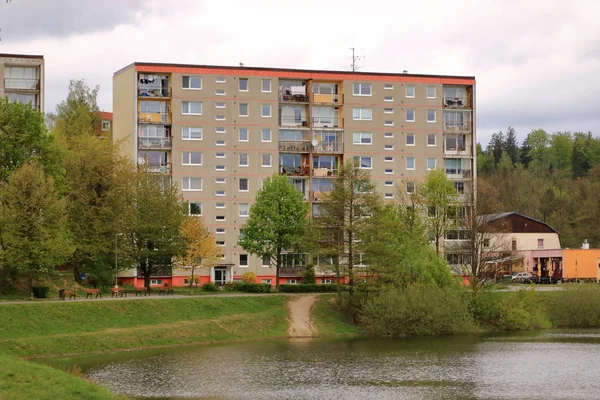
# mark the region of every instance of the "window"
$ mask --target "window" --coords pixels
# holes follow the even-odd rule
[[[215,92],[216,95],[219,96],[224,96],[226,95],[226,91],[223,89],[217,89]]]
[[[226,166],[224,165],[216,165],[215,167],[216,171],[224,171],[226,170]]]
[[[218,109],[222,109],[226,108],[226,103],[224,102],[217,102],[216,101],[215,106]]]
[[[247,117],[249,114],[249,107],[248,103],[239,103],[238,107],[239,109],[239,116],[242,117]]]
[[[226,116],[224,115],[216,115],[215,118],[215,120],[220,121],[224,121],[226,120]]]
[[[384,99],[385,102],[393,102],[394,100],[393,96],[385,96]]]
[[[394,170],[390,168],[386,168],[388,169],[384,169],[384,173],[387,174],[393,174],[394,172]]]
[[[215,146],[224,146],[226,145],[226,141],[224,140],[216,140],[215,144],[217,145]]]
[[[385,122],[384,120],[384,126],[394,126],[394,122],[390,120],[386,120]]]
[[[393,194],[394,193],[385,193],[384,196],[384,198],[388,199],[392,199],[394,197]]]
[[[216,245],[222,247],[226,246],[226,242],[224,241],[216,241]]]
[[[238,182],[239,190],[239,191],[246,192],[249,190],[249,182],[248,178],[240,178]]]
[[[371,145],[372,143],[372,133],[364,132],[354,132],[353,135],[353,144],[364,145]]]
[[[356,96],[371,96],[371,84],[369,83],[354,83],[353,86],[353,95]]]
[[[413,157],[407,157],[406,160],[406,169],[409,170],[415,170],[415,158]]]
[[[223,197],[226,196],[226,191],[224,190],[217,190],[215,193],[215,195],[219,197]]]
[[[182,76],[182,88],[184,89],[201,90],[202,88],[202,77],[198,76]]]
[[[239,166],[242,167],[248,167],[249,165],[249,154],[247,153],[239,153]]]
[[[408,133],[406,136],[406,142],[405,142],[407,146],[415,146],[415,134],[411,133]]]
[[[261,265],[264,267],[270,267],[270,259],[267,255],[266,257],[263,257],[261,261]]]
[[[183,178],[182,179],[182,191],[201,191],[202,189],[202,178],[197,178],[185,177]]]
[[[407,182],[406,183],[406,193],[411,194],[415,192],[415,182],[413,181],[409,181]]]
[[[385,132],[384,135],[385,138],[394,138],[394,133],[390,132]]]
[[[151,285],[162,285],[162,280],[160,279],[151,279],[150,282]]]
[[[427,146],[436,146],[436,134],[428,134],[427,137]]]
[[[202,203],[189,202],[189,215],[199,216],[202,215]]]
[[[267,153],[263,153],[261,157],[261,163],[262,167],[271,167],[272,165],[272,155]]]
[[[265,93],[270,93],[271,91],[271,80],[269,79],[262,79],[261,84],[261,91]]]
[[[372,169],[372,157],[362,156],[355,156],[354,158],[354,162],[356,166],[357,166],[361,169]]]
[[[215,230],[216,234],[226,234],[226,228],[216,228]]]
[[[517,241],[516,239],[512,239],[512,244],[511,242],[512,250],[515,251],[517,250]]]
[[[391,156],[386,156],[385,158],[384,156],[384,161],[387,162],[393,162],[394,160],[395,159]]]
[[[261,116],[264,117],[271,117],[271,105],[267,104],[263,104],[262,106],[261,104]]]
[[[239,91],[248,91],[248,79],[246,78],[240,78],[238,82],[239,86],[238,84]]]
[[[263,142],[271,142],[271,129],[262,129],[261,140]]]
[[[226,128],[224,127],[216,127],[215,129],[215,133],[219,134],[224,133],[226,133]]]
[[[241,142],[248,142],[249,140],[249,136],[248,129],[246,128],[240,128],[238,132],[238,140]]]
[[[394,145],[390,144],[385,144],[384,146],[384,150],[386,150],[391,151],[389,150],[394,150]]]
[[[384,184],[384,186],[394,186],[394,185],[393,181],[385,181]]]
[[[436,110],[428,109],[427,112],[427,122],[431,123],[435,123],[436,121]]]
[[[263,278],[265,279],[261,279],[261,283],[266,284],[272,284],[272,279],[270,278]]]
[[[384,89],[387,90],[393,90],[394,86],[393,84],[389,83],[385,83],[384,85]]]
[[[392,108],[384,108],[384,113],[387,114],[392,114],[394,113],[394,109]]]
[[[215,218],[216,221],[226,221],[226,216],[222,215],[217,215]]]
[[[226,153],[222,152],[217,152],[215,155],[216,158],[221,159],[227,158],[226,157]]]
[[[407,85],[405,88],[405,96],[408,98],[414,98],[415,96],[415,86],[413,85]]]
[[[226,182],[226,178],[224,177],[216,177],[215,179],[215,183],[218,184],[225,184]],[[226,167],[224,166],[220,166],[224,168]]]
[[[490,240],[489,238],[485,238],[483,241],[483,247],[490,247]]]
[[[464,193],[464,182],[454,182],[454,186],[457,192],[457,193],[462,194]]]
[[[291,279],[286,279],[286,284],[298,284],[301,282],[297,279],[293,279],[293,278]]]
[[[110,123],[111,125],[110,121],[102,121],[102,131],[108,131],[110,128]]]
[[[216,77],[215,80],[216,83],[220,83],[221,84],[226,83],[226,78],[224,77]]]
[[[183,101],[182,104],[182,114],[185,115],[202,115],[202,102],[190,101]]]
[[[370,108],[354,108],[353,111],[353,119],[356,120],[372,120],[372,109]]]
[[[415,110],[413,109],[406,109],[405,113],[406,115],[406,122],[415,122]]]
[[[182,127],[182,140],[202,140],[202,128],[200,127]]]
[[[427,98],[430,99],[435,99],[436,97],[436,87],[434,86],[427,86]]]
[[[242,267],[247,267],[248,265],[248,255],[246,254],[240,254],[239,257],[239,266]]]
[[[218,209],[225,209],[226,207],[226,203],[216,203],[215,208]],[[223,232],[216,232],[219,233],[225,233],[224,229],[223,227]]]
[[[238,206],[239,212],[239,216],[242,217],[248,217],[249,215],[249,207],[248,203],[239,203]]]
[[[201,152],[197,152],[183,151],[182,154],[182,165],[202,165],[202,154]]]
[[[427,170],[431,170],[436,169],[437,163],[437,162],[436,158],[427,158]]]
[[[542,238],[540,238],[536,241],[538,241],[538,248],[544,248],[544,239]]]

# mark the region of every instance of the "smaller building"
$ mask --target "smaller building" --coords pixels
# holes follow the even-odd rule
[[[95,134],[100,137],[103,136],[110,136],[112,131],[113,119],[113,113],[111,112],[98,111],[93,113],[97,120],[94,130]]]
[[[582,280],[600,282],[600,249],[590,249],[585,241],[581,249],[563,249],[563,256],[564,265],[563,276],[564,279],[577,281]]]
[[[44,57],[40,55],[0,54],[0,98],[6,97],[12,102],[28,103],[42,112],[44,112]]]

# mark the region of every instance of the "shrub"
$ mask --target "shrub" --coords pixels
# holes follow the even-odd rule
[[[289,293],[332,293],[337,292],[338,288],[338,284],[285,284],[280,286],[280,292]]]
[[[211,282],[207,282],[201,286],[201,290],[203,291],[210,292],[215,292],[219,290],[219,288],[216,284]]]
[[[505,299],[502,303],[500,311],[500,316],[498,322],[498,328],[505,330],[517,330],[540,329],[550,327],[550,323],[544,311],[540,296],[537,292],[529,290],[520,290],[516,295]]]
[[[252,284],[256,283],[257,276],[255,273],[251,272],[247,272],[243,274],[242,279],[243,282],[246,283]]]
[[[263,284],[249,283],[235,282],[233,285],[233,290],[250,293],[268,293],[272,292],[272,286],[269,284]]]
[[[556,327],[600,327],[600,287],[595,284],[580,284],[555,293],[549,300],[548,309],[549,318]]]
[[[382,288],[377,296],[369,296],[364,300],[360,314],[360,319],[368,332],[377,336],[399,337],[406,336],[448,334],[469,331],[474,329],[473,320],[468,308],[468,303],[465,299],[463,289],[456,286],[447,286],[442,288],[433,284],[422,284],[418,283],[401,288],[387,286]]]
[[[33,294],[35,298],[47,298],[48,296],[49,291],[49,287],[43,286],[33,286],[32,289]]]
[[[316,284],[316,278],[314,266],[311,264],[309,264],[302,273],[302,284]]]

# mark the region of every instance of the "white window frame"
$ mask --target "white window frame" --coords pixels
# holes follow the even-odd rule
[[[225,84],[226,82],[226,77],[218,76],[216,77],[215,78],[215,83],[220,84]]]
[[[226,209],[226,203],[216,203],[215,206],[216,209]],[[217,233],[219,233],[218,231]],[[225,233],[224,231],[223,233]]]
[[[385,144],[384,146],[384,150],[387,151],[393,151],[394,149],[394,145],[392,144]]]
[[[373,169],[373,157],[371,156],[354,156],[357,157],[359,159],[358,162],[358,168],[361,169],[369,170]],[[369,158],[370,160],[370,167],[362,167],[361,162],[362,158]]]
[[[218,96],[226,96],[226,90],[224,89],[216,89],[215,91],[215,95]]]
[[[271,93],[272,91],[272,83],[271,79],[268,79],[264,78],[262,79],[261,80],[261,92],[264,93]],[[265,82],[268,82],[268,90],[265,90],[264,86]]]
[[[250,209],[249,203],[238,203],[238,216],[241,217],[245,218],[249,217],[249,207]],[[242,212],[241,208],[244,204],[246,207],[246,214],[242,214]]]
[[[384,134],[384,138],[389,139],[393,139],[394,137],[394,133],[392,132],[385,132]]]
[[[405,139],[405,145],[408,146],[415,146],[416,144],[416,134],[412,133],[407,133]],[[408,141],[409,136],[410,137],[412,137],[413,141],[413,142],[411,145]]]
[[[224,115],[215,115],[215,120],[218,121],[226,121],[226,116]]]
[[[110,130],[110,128],[111,122],[107,120],[103,120],[102,123],[102,131],[106,131]]]
[[[416,120],[416,109],[405,109],[405,121],[408,122],[415,122]],[[409,119],[408,114],[409,111],[412,111],[412,114],[413,118],[411,119]]]
[[[372,108],[362,107],[356,107],[354,108],[353,109],[353,120],[371,121],[373,115]],[[363,110],[369,110],[370,114],[368,118],[364,117],[363,116]],[[358,117],[354,114],[358,109]]]
[[[202,216],[203,212],[203,207],[202,203],[198,202],[188,202],[188,215],[193,216]],[[192,214],[191,212],[192,204],[194,204],[198,205],[200,212],[197,214]]]
[[[182,101],[181,104],[181,114],[184,115],[202,115],[203,107],[202,102],[200,101]],[[184,104],[187,103],[188,103],[188,112],[190,109],[191,103],[198,103],[200,106],[200,112],[198,113],[184,112]]]
[[[356,145],[372,145],[373,143],[373,134],[370,132],[353,132],[353,144]],[[365,139],[368,138],[369,142],[368,143],[364,143],[362,142],[363,136],[363,134]],[[356,140],[356,135],[358,135],[358,143]]]
[[[203,140],[203,129],[202,127],[190,126],[183,126],[181,132],[182,136],[182,140],[189,140],[193,141],[194,140],[199,141]],[[191,130],[194,129],[198,129],[200,136],[197,138],[192,138],[191,135]],[[186,129],[187,131],[187,136],[189,137],[186,137]]]
[[[225,109],[226,107],[226,102],[215,102],[215,108],[220,109]]]
[[[272,167],[272,154],[268,153],[262,153],[261,156],[261,166],[264,167]],[[265,156],[268,156],[268,164],[265,164]]]
[[[239,117],[249,117],[249,103],[239,103],[238,106],[238,113]],[[241,109],[242,105],[245,105],[246,107],[246,114],[242,114],[242,110]]]
[[[384,126],[389,127],[393,127],[394,125],[394,121],[390,120],[385,120],[384,122]]]
[[[372,85],[371,83],[359,82],[354,82],[353,85],[353,96],[369,97],[372,96]],[[363,94],[362,91],[363,85],[369,88],[369,93],[367,94]]]
[[[430,85],[426,87],[426,97],[429,99],[435,99],[437,96],[437,90],[436,86],[432,86]],[[430,96],[429,94],[429,90],[432,89],[433,89],[433,96]]]
[[[182,75],[182,89],[185,90],[202,90],[203,86],[203,81],[202,76],[196,75]],[[185,87],[183,86],[183,82],[185,77],[189,78],[188,79],[188,84],[191,84],[191,78],[198,78],[200,81],[200,86],[196,88],[197,87],[189,87],[191,86]]]
[[[226,221],[226,215],[216,215],[215,217],[215,221],[219,222],[223,222]]]
[[[384,90],[393,90],[394,88],[394,84],[392,83],[384,83]]]
[[[216,140],[215,145],[218,146],[226,146],[226,140]]]
[[[395,174],[394,173],[394,169],[392,168],[388,168],[384,169],[384,174],[391,175]]]
[[[261,142],[271,142],[272,140],[272,130],[267,128],[263,128],[261,131]],[[269,135],[268,138],[268,140],[265,140],[265,136],[264,136],[267,131]]]
[[[384,193],[384,198],[389,199],[393,199],[394,195],[393,197],[393,193]]]
[[[220,241],[222,240],[216,240],[218,241],[214,241],[216,242],[216,246],[223,247],[227,246],[226,245],[226,241],[224,240]]]
[[[218,159],[226,159],[226,153],[224,152],[216,152],[215,154],[215,158]]]
[[[261,258],[261,266],[264,267],[270,267],[270,258],[267,264],[264,263],[265,259],[264,261],[264,258]]]
[[[414,194],[416,189],[416,186],[414,181],[406,181],[405,184],[405,190],[406,194]],[[409,186],[409,183],[412,184],[412,190],[410,191],[408,190]]]
[[[261,117],[266,118],[271,118],[272,116],[272,108],[271,104],[261,104]],[[264,110],[265,112],[265,107],[268,107],[268,115],[265,115]]]
[[[249,161],[249,153],[238,153],[238,166],[241,167],[249,167],[250,162]],[[246,157],[246,164],[242,164],[242,155],[245,155]]]
[[[238,264],[240,268],[248,268],[249,266],[249,258],[248,254],[239,254],[238,260]],[[244,256],[246,257],[246,263],[244,266],[241,262],[241,257]]]
[[[219,235],[224,234],[226,234],[226,228],[217,227],[215,230],[215,234]]]
[[[181,180],[181,191],[202,191],[203,189],[203,181],[201,177],[182,177]],[[191,189],[191,181],[193,180],[198,180],[200,184],[198,189]],[[184,182],[186,182],[187,179],[187,184],[188,188],[186,190],[185,186],[186,186]]]
[[[394,162],[394,157],[392,156],[385,156],[384,158],[384,162]]]
[[[238,81],[238,91],[241,92],[248,92],[249,90],[249,79],[247,78],[239,78]],[[246,89],[242,89],[241,86],[241,82],[244,81],[246,82]]]
[[[426,114],[426,121],[429,123],[436,123],[437,117],[437,111],[434,109],[427,109]],[[433,120],[430,120],[429,118],[431,110],[433,113]]]
[[[435,170],[437,167],[437,159],[434,157],[428,157],[427,160],[427,169],[428,171]],[[434,162],[434,164],[433,168],[430,168],[430,164],[429,166],[431,160],[435,161]]]
[[[221,172],[226,171],[226,165],[222,165],[218,164],[216,165],[215,166],[215,171]]]
[[[384,114],[394,114],[394,109],[392,108],[384,108]]]
[[[215,192],[215,196],[218,197],[225,197],[226,195],[226,190],[216,190]]]
[[[394,97],[392,96],[385,96],[384,99],[385,102],[392,102],[394,101]]]
[[[407,157],[405,162],[406,170],[416,170],[416,158],[414,157]],[[408,164],[409,160],[413,160],[412,161],[413,166],[411,167],[410,168]]]
[[[215,133],[218,134],[222,134],[226,133],[226,128],[224,127],[215,127]]]
[[[394,185],[393,181],[384,181],[384,186],[391,187],[395,186]]]
[[[203,156],[202,152],[192,151],[182,151],[182,165],[185,166],[202,166],[203,164]],[[192,153],[196,153],[200,155],[200,163],[192,163],[191,161],[191,157]],[[186,160],[186,155],[188,155],[188,160]]]
[[[415,85],[406,85],[405,88],[405,97],[408,98],[415,98],[416,90]],[[409,88],[412,88],[412,95],[409,95]]]
[[[239,128],[238,131],[238,141],[241,142],[249,142],[250,132],[248,128]],[[246,139],[243,139],[241,135],[244,130],[246,133]]]
[[[226,184],[226,177],[215,177],[215,184]],[[224,165],[223,167],[225,167]],[[223,170],[225,170],[224,168]]]
[[[427,137],[427,146],[430,147],[436,147],[437,145],[437,135],[435,134],[428,134]],[[432,144],[429,143],[429,139],[432,135],[434,139],[434,143]]]
[[[249,178],[239,178],[238,181],[238,191],[241,192],[249,192],[249,185],[250,183]],[[241,184],[242,180],[244,180],[246,181],[246,185],[247,189],[241,189]]]

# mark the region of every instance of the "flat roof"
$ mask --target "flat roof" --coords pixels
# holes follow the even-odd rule
[[[42,55],[30,55],[18,54],[14,54],[0,53],[0,58],[18,58],[37,59],[44,59],[44,56]]]
[[[222,66],[190,64],[163,63],[141,62],[135,62],[113,73],[116,75],[132,67],[141,72],[190,72],[222,74],[238,74],[243,71],[248,75],[257,75],[272,76],[281,75],[280,78],[291,78],[310,79],[314,77],[326,79],[326,78],[342,80],[349,79],[360,79],[361,77],[367,80],[382,80],[393,81],[399,78],[408,78],[407,81],[417,81],[421,80],[426,81],[438,80],[449,81],[471,81],[473,85],[475,82],[475,76],[436,75],[403,73],[350,71],[297,69],[266,67],[234,66]]]

